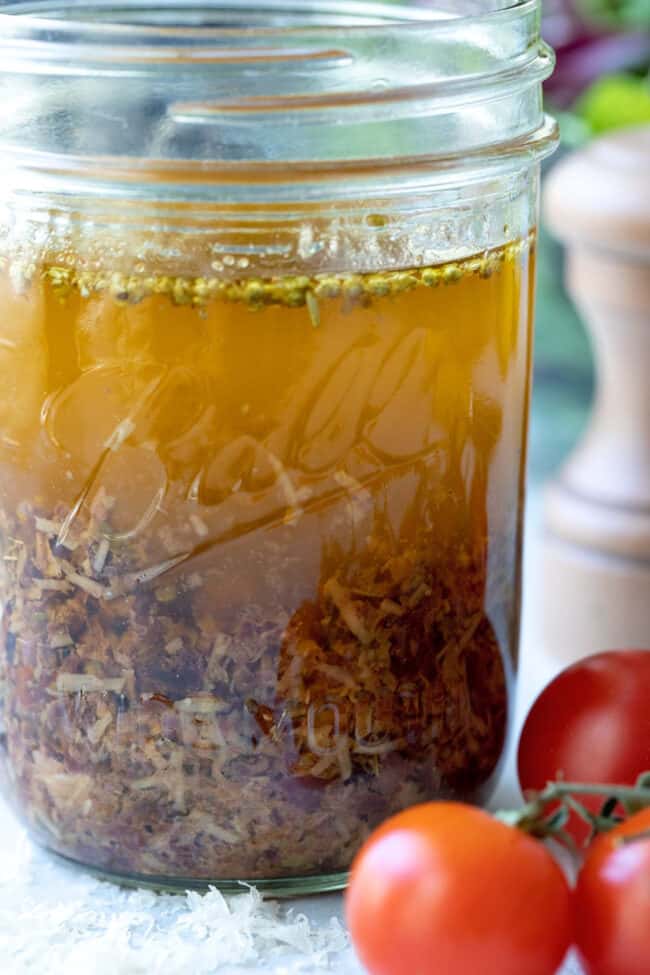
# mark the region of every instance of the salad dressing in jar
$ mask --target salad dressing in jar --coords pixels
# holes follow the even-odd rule
[[[5,790],[40,843],[109,877],[161,887],[252,882],[278,893],[340,887],[359,844],[383,818],[414,803],[441,796],[483,801],[490,792],[506,738],[517,649],[521,534],[539,161],[555,144],[554,126],[540,113],[539,85],[552,63],[537,34],[538,4],[528,2],[472,17],[471,2],[419,13],[378,4],[208,4],[203,8],[134,6],[127,12],[88,2],[61,9],[21,3],[0,6],[3,103],[19,107],[0,116],[0,151],[10,164],[0,199],[0,520],[2,617],[0,647],[0,762]],[[404,64],[419,67],[405,86]]]

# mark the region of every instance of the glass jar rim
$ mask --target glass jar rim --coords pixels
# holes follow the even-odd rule
[[[103,43],[107,32],[122,29],[125,43],[139,43],[163,34],[168,40],[191,42],[199,35],[203,38],[232,37],[240,35],[298,32],[307,27],[325,32],[336,26],[350,30],[377,29],[387,31],[401,28],[472,20],[506,15],[539,6],[538,0],[441,0],[434,6],[398,5],[382,0],[321,0],[316,4],[303,0],[259,0],[254,5],[246,0],[208,0],[198,4],[185,0],[171,2],[142,0],[125,8],[107,0],[77,0],[61,5],[54,0],[15,0],[0,3],[0,25],[20,37],[43,30],[48,32],[50,44],[82,29],[95,43]],[[190,17],[187,23],[166,23],[165,11],[191,14],[199,9],[204,19],[207,11],[212,10],[224,19],[220,24],[193,24]],[[257,20],[282,15],[285,19],[276,23],[227,23],[225,7],[233,14],[238,10]],[[152,21],[138,19],[146,13],[157,15]],[[112,11],[117,16],[107,17]],[[4,31],[0,37],[10,35]]]
[[[320,174],[315,196],[323,195],[323,181],[345,174],[353,180],[400,169],[436,172],[490,166],[500,169],[543,157],[554,148],[557,131],[542,111],[541,82],[553,71],[553,55],[540,38],[540,0],[442,0],[421,9],[368,0],[317,0],[211,0],[207,2],[147,0],[122,5],[103,0],[79,0],[65,5],[52,0],[0,2],[0,94],[7,108],[0,115],[0,150],[22,168],[105,187],[110,182],[133,187],[145,164],[161,195],[169,185],[171,197],[206,193],[206,187],[273,183],[275,199],[280,183],[302,184]],[[118,141],[140,107],[145,129],[151,118],[143,107],[154,87],[162,107],[157,125],[131,149]],[[88,133],[88,147],[48,139],[48,117],[73,113],[65,128]],[[116,123],[114,138],[97,139],[95,126]],[[27,113],[27,124],[11,123],[11,111]]]
[[[539,40],[539,17],[542,0],[438,0],[427,6],[396,5],[390,0],[207,0],[137,0],[125,7],[108,0],[77,0],[61,5],[54,0],[0,0],[0,52],[45,62],[52,71],[66,73],[87,60],[125,70],[136,65],[179,69],[188,62],[221,64],[273,59],[328,64],[343,60],[347,51],[328,48],[312,50],[310,44],[301,47],[301,40],[326,44],[343,33],[354,44],[361,34],[376,36],[383,44],[400,37],[402,44],[415,42],[423,29],[428,40],[488,24],[490,29],[510,33],[513,41],[502,63],[488,74],[498,74],[517,60],[519,68],[533,66],[524,57],[528,40]],[[224,20],[217,26],[205,20],[214,14]],[[188,17],[187,23],[168,22],[168,17]],[[246,23],[227,20],[235,14]],[[200,25],[191,23],[199,15]]]

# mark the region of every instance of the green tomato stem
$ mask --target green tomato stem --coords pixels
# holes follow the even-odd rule
[[[578,795],[589,796],[599,796],[603,795],[615,797],[622,803],[631,802],[641,804],[641,809],[650,806],[650,787],[642,786],[617,786],[576,783],[555,782],[550,784],[538,795],[537,801],[546,803]]]
[[[568,845],[575,847],[573,843],[567,844],[567,834],[564,828],[572,811],[592,828],[592,836],[609,831],[623,821],[616,811],[620,807],[629,815],[650,807],[650,772],[645,772],[639,778],[635,786],[563,782],[550,782],[543,790],[532,797],[524,807],[516,811],[504,811],[496,814],[496,818],[507,824],[539,838],[553,837]],[[578,800],[582,797],[606,797],[607,801],[599,814],[595,814]]]

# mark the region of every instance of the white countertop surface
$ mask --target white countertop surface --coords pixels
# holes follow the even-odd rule
[[[60,863],[34,847],[6,808],[0,803],[0,954],[2,975],[172,975],[310,975],[331,972],[337,975],[361,975],[362,971],[349,944],[342,923],[342,899],[340,895],[314,897],[283,904],[262,902],[253,892],[225,900],[217,891],[207,895],[161,896],[141,891],[126,891],[98,881]],[[539,556],[538,501],[530,505],[521,666],[516,724],[518,728],[531,700],[560,665],[544,656],[539,635]],[[493,805],[500,807],[511,806],[519,801],[512,754]],[[569,961],[561,975],[577,975],[579,969]]]

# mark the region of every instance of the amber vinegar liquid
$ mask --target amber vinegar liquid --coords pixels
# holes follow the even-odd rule
[[[448,265],[365,274],[214,278],[82,270],[75,260],[45,261],[19,276],[8,259],[0,273],[0,484],[2,512],[5,765],[42,840],[60,852],[118,874],[251,878],[346,869],[360,841],[383,817],[411,803],[445,794],[480,800],[494,774],[503,747],[518,617],[520,507],[526,434],[534,250],[531,238]]]

